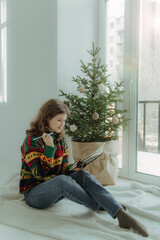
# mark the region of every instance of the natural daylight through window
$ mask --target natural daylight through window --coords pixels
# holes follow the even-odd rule
[[[124,81],[125,89],[128,89],[125,100],[128,104],[130,121],[129,126],[125,133],[120,131],[119,146],[120,144],[119,166],[121,173],[131,179],[138,179],[145,182],[154,181],[154,182],[159,181],[160,173],[160,86],[159,82],[160,70],[159,66],[160,52],[160,0],[112,0],[108,1],[106,10],[107,16],[107,29],[106,27],[107,40],[106,47],[107,51],[106,58],[107,58],[108,70],[111,75],[110,80],[111,83]]]

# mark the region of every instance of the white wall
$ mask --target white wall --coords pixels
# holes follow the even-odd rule
[[[71,81],[72,77],[76,77],[77,75],[81,74],[80,67],[80,59],[86,63],[87,63],[89,59],[89,54],[86,52],[92,48],[92,42],[97,43],[97,22],[98,4],[98,0],[58,0],[58,39],[57,43],[58,47],[58,88],[68,92],[74,92],[77,85]]]
[[[20,147],[25,136],[25,131],[29,126],[30,121],[34,118],[43,102],[52,97],[57,97],[59,93],[59,89],[75,92],[72,81],[72,77],[80,73],[80,58],[86,63],[89,58],[87,50],[91,48],[92,40],[97,44],[97,6],[98,0],[8,0],[7,13],[8,11],[8,102],[0,105],[0,185],[12,174],[20,171],[21,160],[20,157]]]
[[[7,9],[8,45],[7,49],[8,55],[8,102],[5,104],[0,104],[0,174],[0,183],[7,179],[9,174],[13,172],[20,171],[19,167],[21,163],[20,154],[20,146],[25,136],[25,131],[29,126],[30,121],[34,118],[41,104],[49,98],[57,97],[57,27],[57,0],[8,0]]]
[[[58,26],[57,30],[58,61],[57,75],[58,81],[58,95],[60,94],[59,89],[63,90],[65,92],[70,93],[68,92],[76,93],[77,84],[72,81],[72,77],[76,77],[78,75],[82,76],[82,72],[80,70],[80,59],[85,63],[91,60],[87,51],[92,48],[92,41],[96,44],[98,39],[97,35],[98,19],[98,0],[58,0]],[[67,137],[67,141],[69,146],[69,153],[70,161],[73,162],[72,153],[72,149],[71,142],[69,137]]]

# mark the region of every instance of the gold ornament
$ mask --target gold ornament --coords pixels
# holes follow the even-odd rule
[[[95,111],[92,115],[92,119],[97,120],[99,119],[99,114],[96,112]]]
[[[85,90],[84,86],[80,86],[78,89],[78,90],[80,93],[84,93],[85,91]]]
[[[113,116],[112,121],[113,124],[118,124],[119,123],[119,119],[115,116]]]

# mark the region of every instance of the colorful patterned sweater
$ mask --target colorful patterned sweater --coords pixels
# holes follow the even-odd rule
[[[21,147],[22,164],[21,169],[20,189],[19,190],[20,194],[23,194],[38,184],[51,179],[58,175],[62,174],[66,174],[69,172],[70,168],[73,164],[68,163],[68,147],[66,141],[64,137],[58,140],[55,136],[52,136],[54,143],[55,146],[53,147],[46,145],[45,144],[42,139],[34,140],[35,136],[29,135],[27,135]]]

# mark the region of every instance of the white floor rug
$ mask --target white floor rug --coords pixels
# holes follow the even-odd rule
[[[123,229],[119,227],[117,219],[113,219],[104,211],[95,212],[83,206],[65,199],[57,203],[48,209],[40,210],[32,208],[26,205],[21,195],[18,194],[19,175],[15,175],[2,187],[0,189],[0,222],[26,231],[49,237],[54,240],[110,240],[140,240],[145,238],[139,235],[132,230]],[[110,186],[106,188],[115,196],[118,201],[126,205],[129,213],[145,225],[149,233],[148,240],[160,240],[160,188],[155,186],[141,184],[136,182],[118,181],[117,186]]]

